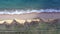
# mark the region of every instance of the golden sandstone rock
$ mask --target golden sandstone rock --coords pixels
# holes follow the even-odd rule
[[[37,19],[27,19],[27,20],[15,19],[18,23],[23,24],[27,21],[29,23],[33,21],[38,21],[39,22],[41,20]],[[9,20],[2,20],[1,19],[0,24],[3,24],[5,22],[8,24],[10,24],[14,21],[11,19],[7,19]]]
[[[5,22],[1,20],[0,23],[1,24],[3,24]]]
[[[7,24],[11,24],[13,20],[4,20]]]
[[[33,21],[37,21],[37,23],[44,22],[50,22],[48,23],[52,22],[51,23],[56,19],[47,19],[42,21],[42,18],[41,20],[39,19],[26,19],[28,20],[18,19],[14,19],[15,20],[16,20],[17,23],[23,24],[27,22],[27,23],[31,23]],[[2,23],[6,22],[6,24],[10,24],[13,23],[13,19],[6,19],[8,20],[0,20],[0,24],[4,24]]]
[[[25,23],[25,20],[15,19],[18,23],[23,24]]]

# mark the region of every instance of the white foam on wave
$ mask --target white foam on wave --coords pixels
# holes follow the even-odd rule
[[[0,11],[0,14],[21,14],[26,13],[37,12],[60,12],[60,10],[52,9],[46,9],[34,10],[19,10],[15,9],[17,10],[9,10],[11,11],[7,10]]]

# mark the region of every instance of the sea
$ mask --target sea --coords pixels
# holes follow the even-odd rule
[[[60,0],[0,0],[0,14],[19,14],[24,13],[37,12],[60,12]]]

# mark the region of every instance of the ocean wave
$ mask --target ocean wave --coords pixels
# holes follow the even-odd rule
[[[46,9],[34,10],[28,10],[30,9],[26,10],[16,10],[18,9],[14,10],[5,10],[7,9],[0,11],[0,14],[21,14],[26,13],[37,12],[60,12],[60,10],[54,9]]]

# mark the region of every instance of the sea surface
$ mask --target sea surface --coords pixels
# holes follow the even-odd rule
[[[12,13],[10,12],[16,13],[14,12],[21,14],[19,12],[25,11],[22,13],[26,12],[30,13],[28,12],[60,12],[60,0],[0,0],[0,14],[6,14],[8,12]]]
[[[46,8],[44,9],[49,8],[60,8],[60,0],[0,0],[0,7],[1,9],[6,8],[7,9],[8,8],[12,9],[10,8],[15,9],[13,8],[20,9],[42,9]]]

